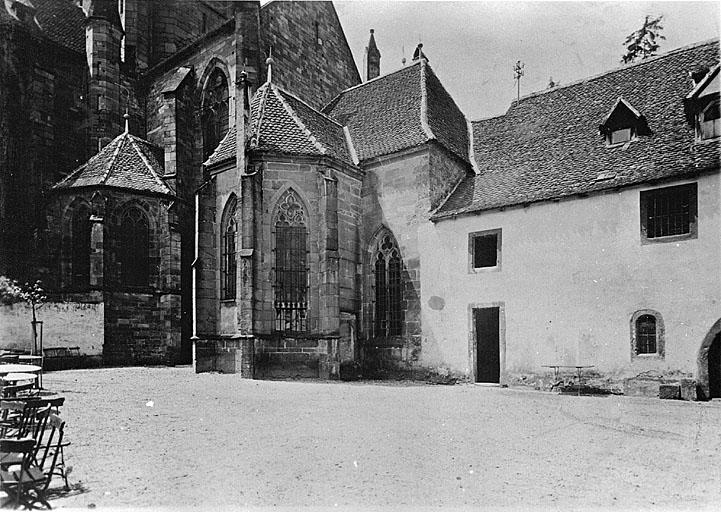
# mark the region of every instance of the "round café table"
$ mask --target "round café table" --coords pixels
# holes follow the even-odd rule
[[[0,377],[6,376],[7,374],[14,373],[37,373],[41,371],[42,367],[34,365],[24,364],[0,364]]]

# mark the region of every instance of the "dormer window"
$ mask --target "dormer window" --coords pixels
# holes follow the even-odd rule
[[[715,139],[721,136],[721,127],[719,99],[721,88],[719,74],[719,65],[709,70],[703,78],[696,82],[693,89],[684,100],[685,110],[688,122],[695,125],[696,139],[700,141]]]
[[[721,134],[720,101],[717,99],[713,101],[703,109],[699,116],[699,137],[703,140],[715,138],[719,137]]]
[[[609,144],[612,145],[623,143],[630,141],[634,138],[633,129],[631,128],[622,128],[610,132]]]
[[[651,135],[649,128],[643,115],[627,101],[622,98],[618,98],[612,109],[603,121],[599,128],[600,133],[604,136],[607,146],[614,146],[627,144],[636,139],[640,135]]]

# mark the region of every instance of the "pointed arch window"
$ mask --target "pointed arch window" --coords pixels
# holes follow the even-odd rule
[[[223,219],[221,235],[222,236],[221,245],[222,250],[221,259],[221,299],[226,300],[235,299],[237,295],[236,291],[237,275],[237,247],[236,249],[237,231],[236,213],[237,201],[234,196],[229,199]]]
[[[281,199],[274,222],[275,236],[275,262],[274,269],[275,279],[274,286],[275,330],[283,332],[304,332],[308,330],[308,284],[307,241],[308,235],[306,213],[300,201],[294,191],[290,190]]]
[[[149,227],[148,220],[144,212],[136,207],[131,207],[124,210],[120,218],[119,229],[119,249],[120,281],[121,285],[135,287],[143,287],[148,286],[149,278]]]
[[[90,219],[90,210],[88,206],[84,204],[78,207],[73,214],[71,228],[71,274],[73,287],[89,287],[90,275],[91,226]]]
[[[373,265],[375,292],[374,313],[374,332],[376,337],[401,335],[403,322],[402,295],[402,262],[399,249],[393,237],[389,232],[381,236],[375,248],[373,258]]]
[[[216,68],[210,75],[203,92],[202,113],[203,154],[205,159],[211,155],[227,132],[229,128],[229,102],[228,83],[225,75],[221,69]]]

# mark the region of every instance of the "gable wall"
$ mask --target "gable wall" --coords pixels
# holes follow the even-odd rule
[[[699,347],[709,328],[721,317],[721,238],[721,174],[698,177],[698,238],[671,243],[640,244],[640,191],[657,187],[634,187],[580,199],[543,203],[439,221],[425,233],[420,243],[423,267],[434,271],[422,273],[422,303],[436,306],[423,309],[424,365],[443,365],[469,376],[470,305],[503,303],[505,308],[505,369],[501,375],[502,382],[537,384],[539,380],[548,380],[549,373],[542,364],[588,364],[618,384],[619,380],[651,370],[667,374],[694,375]],[[631,360],[630,324],[633,313],[646,308],[661,312],[666,328],[665,360]],[[469,272],[469,232],[502,228],[501,271]]]
[[[273,69],[273,81],[285,89],[298,96],[319,110],[343,90],[361,82],[354,60],[331,2],[296,2],[276,1],[265,5],[261,10],[261,54],[263,63],[267,56],[268,48],[272,46],[275,65]],[[318,26],[318,35],[320,42],[316,38],[316,22]]]

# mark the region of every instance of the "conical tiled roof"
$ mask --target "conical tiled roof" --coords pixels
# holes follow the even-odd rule
[[[118,136],[87,162],[78,168],[53,187],[54,191],[84,187],[113,187],[147,193],[173,195],[172,191],[167,187],[161,178],[163,170],[153,152],[159,150],[150,143],[126,132]]]
[[[352,150],[345,135],[343,126],[291,94],[284,91],[271,83],[266,83],[258,89],[250,104],[249,143],[249,150],[270,151],[289,155],[328,156],[353,165]],[[204,164],[210,166],[234,158],[236,145],[236,131],[233,127]]]

